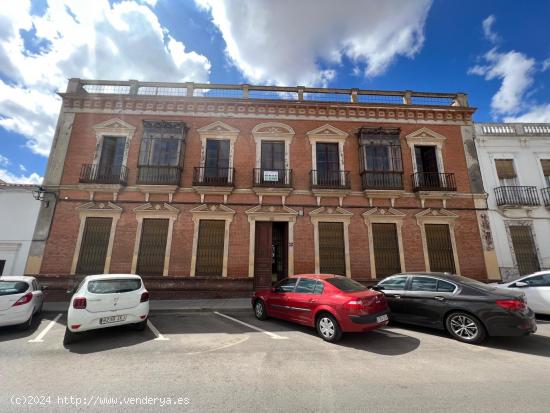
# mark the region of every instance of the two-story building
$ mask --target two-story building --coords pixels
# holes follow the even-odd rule
[[[448,271],[483,280],[495,272],[487,269],[478,216],[487,208],[474,152],[472,109],[464,94],[232,85],[70,80],[64,99],[43,186],[52,202],[41,210],[26,272],[66,280],[77,274],[103,273],[137,273],[149,278],[147,285],[197,296],[205,292],[228,296],[268,284],[290,274],[318,272],[341,274],[367,283],[403,271]]]
[[[475,125],[476,136],[475,141],[484,184],[488,197],[488,209],[487,217],[492,233],[492,243],[496,252],[502,280],[511,280],[542,269],[550,268],[550,124],[521,124],[517,123],[503,124],[480,123]]]

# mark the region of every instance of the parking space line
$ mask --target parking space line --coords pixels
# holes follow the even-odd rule
[[[43,339],[45,336],[53,327],[61,317],[63,313],[59,313],[39,334],[36,338],[29,340],[28,341],[28,342],[33,343],[39,342],[43,342]]]
[[[215,314],[230,320],[245,326],[249,328],[263,333],[269,336],[273,339],[288,339],[288,337],[281,336],[277,334],[267,331],[253,325],[249,324],[237,319],[227,315],[221,313],[216,311],[214,311],[214,315]]]
[[[167,341],[170,339],[165,337],[158,331],[158,330],[151,322],[148,318],[147,323],[147,325],[156,337],[154,340],[163,341]]]

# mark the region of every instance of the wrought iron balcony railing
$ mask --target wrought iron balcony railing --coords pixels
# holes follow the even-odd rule
[[[494,188],[497,206],[537,206],[541,204],[538,196],[537,188],[533,186],[503,186]]]
[[[179,185],[181,176],[181,168],[173,166],[138,166],[138,174],[137,183],[145,185]]]
[[[292,187],[292,169],[274,169],[258,168],[254,168],[253,173],[253,178],[254,186],[263,187]]]
[[[94,164],[82,164],[79,181],[81,183],[106,184],[112,184],[127,185],[127,181],[128,169],[124,166],[106,167]]]
[[[234,186],[234,168],[206,167],[195,167],[193,175],[193,186]]]
[[[418,172],[411,175],[413,184],[413,192],[422,191],[457,191],[454,173],[448,173]]]
[[[324,171],[312,170],[310,173],[311,185],[312,189],[350,189],[351,187],[349,179],[349,171],[342,171],[338,170],[330,171]]]
[[[403,172],[389,171],[362,171],[361,174],[361,178],[362,186],[363,190],[403,190]]]
[[[550,207],[550,187],[545,188],[541,189],[543,200],[545,207]]]

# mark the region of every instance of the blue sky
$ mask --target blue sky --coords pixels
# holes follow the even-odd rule
[[[550,2],[542,0],[519,3],[515,1],[388,0],[384,1],[348,0],[278,0],[127,0],[121,1],[42,0],[5,2],[0,12],[0,180],[39,183],[44,173],[60,103],[55,91],[63,90],[69,77],[127,79],[322,86],[350,88],[466,92],[471,105],[478,108],[474,118],[478,122],[502,121],[550,122]]]

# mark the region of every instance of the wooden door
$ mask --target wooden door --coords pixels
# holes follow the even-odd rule
[[[255,244],[254,267],[254,289],[268,288],[271,286],[272,270],[272,222],[267,222],[257,221],[255,224]]]
[[[319,249],[320,271],[322,273],[342,275],[346,276],[345,252],[343,223],[339,222],[321,222],[318,224],[319,240]]]
[[[200,220],[197,245],[196,266],[195,274],[198,276],[217,276],[221,277],[223,273],[224,243],[225,239],[225,220]]]

